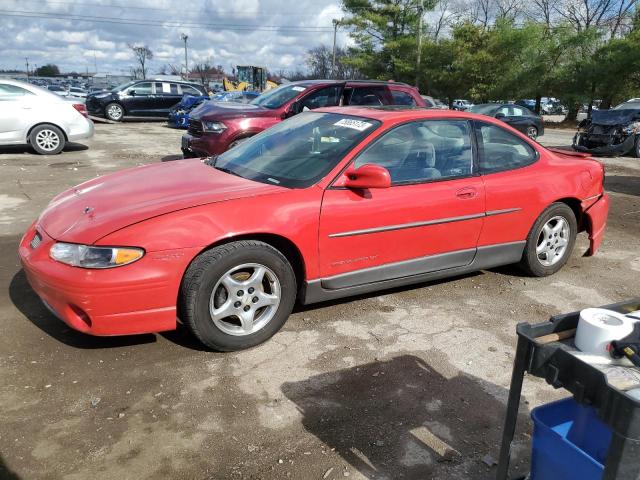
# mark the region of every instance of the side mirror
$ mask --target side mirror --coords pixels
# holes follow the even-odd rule
[[[496,113],[495,118],[499,120],[501,120],[505,118],[505,117],[504,113],[500,112],[498,113]]]
[[[389,171],[385,168],[381,166],[372,164],[366,164],[356,169],[350,168],[344,174],[342,180],[338,186],[342,186],[351,189],[389,188],[391,185],[391,179]]]

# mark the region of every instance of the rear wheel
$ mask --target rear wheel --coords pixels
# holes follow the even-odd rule
[[[527,136],[533,140],[536,140],[538,135],[538,129],[534,126],[532,125],[527,128],[527,133],[526,131]]]
[[[574,245],[577,232],[577,221],[571,208],[563,203],[554,203],[543,212],[534,224],[527,238],[524,252],[520,265],[527,273],[539,277],[551,275],[562,268],[570,256]]]
[[[121,121],[124,116],[124,109],[120,104],[116,103],[109,103],[105,108],[105,115],[107,119],[118,122]]]
[[[52,155],[60,153],[63,149],[65,145],[65,138],[63,132],[57,127],[53,125],[45,124],[36,127],[32,130],[29,136],[29,142],[33,149],[39,154],[48,155]]]
[[[639,133],[636,137],[634,145],[634,154],[636,158],[640,158],[640,135]]]
[[[185,274],[181,289],[181,319],[198,339],[209,348],[221,351],[231,351],[245,349],[264,342],[278,331],[289,317],[296,299],[296,279],[292,268],[286,258],[278,250],[263,242],[248,240],[221,245],[203,253],[194,260]]]

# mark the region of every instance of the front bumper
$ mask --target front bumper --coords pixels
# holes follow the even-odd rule
[[[197,136],[187,132],[182,137],[181,149],[185,158],[204,157],[221,154],[225,152],[231,142],[231,136],[227,129],[222,133],[203,133]]]
[[[604,136],[598,136],[597,141],[593,141],[594,139],[590,138],[591,136],[583,132],[578,132],[574,137],[572,146],[576,151],[588,153],[595,155],[613,156],[624,155],[632,151],[635,141],[635,135],[631,135],[625,139],[622,143],[616,144],[610,143],[614,140],[612,136],[608,139],[600,138]]]
[[[603,193],[601,197],[586,209],[585,212],[588,222],[587,228],[589,235],[590,247],[587,253],[587,256],[595,255],[602,242],[606,227],[610,201],[607,193]]]
[[[148,254],[139,261],[127,266],[101,270],[72,267],[52,260],[49,256],[49,250],[55,241],[34,224],[26,232],[19,246],[19,256],[27,278],[32,288],[51,311],[71,328],[88,334],[102,336],[147,333],[176,329],[176,308],[177,294],[187,255],[167,255],[163,252],[162,260],[154,259],[154,254]],[[34,249],[30,243],[37,232],[43,239]]]

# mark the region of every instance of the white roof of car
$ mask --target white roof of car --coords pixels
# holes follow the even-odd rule
[[[45,96],[50,99],[54,99],[63,101],[63,99],[58,95],[38,86],[25,82],[17,80],[7,79],[0,79],[0,84],[4,84],[16,86],[23,88],[31,92],[36,95],[41,96]]]

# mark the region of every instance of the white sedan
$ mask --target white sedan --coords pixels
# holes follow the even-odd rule
[[[67,142],[90,138],[94,132],[93,122],[89,120],[86,106],[78,100],[68,100],[39,87],[20,81],[0,79],[0,145],[12,145],[29,144],[38,154],[56,154],[61,152]]]

